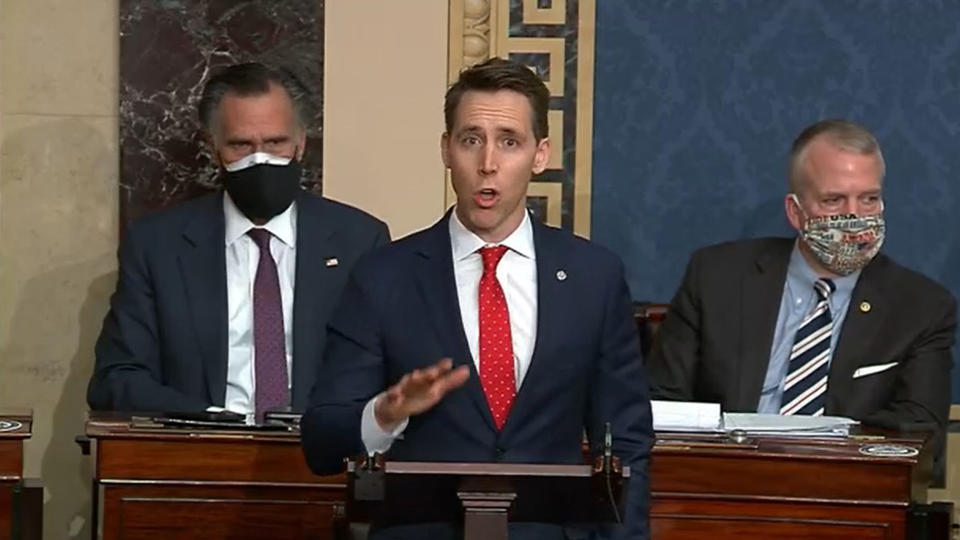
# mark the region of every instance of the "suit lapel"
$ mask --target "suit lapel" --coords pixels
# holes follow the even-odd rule
[[[557,272],[565,267],[562,249],[557,241],[556,231],[551,230],[546,226],[532,219],[536,256],[537,278],[537,325],[535,343],[528,370],[516,397],[508,418],[513,419],[519,418],[524,413],[526,405],[535,389],[538,381],[550,368],[548,360],[544,356],[546,351],[555,350],[550,341],[557,333],[552,331],[549,319],[553,314],[569,313],[576,308],[567,304],[568,297],[562,287],[563,283],[557,279]],[[519,424],[515,421],[506,423],[506,431]]]
[[[879,255],[864,268],[853,291],[842,326],[836,348],[832,356],[828,379],[826,410],[827,415],[838,409],[833,405],[848,395],[854,372],[861,362],[866,345],[873,342],[880,327],[880,323],[886,315],[886,307],[882,301],[884,286],[885,269],[889,260],[883,255]],[[861,310],[860,305],[866,302],[870,306],[867,311]]]
[[[184,241],[178,257],[190,313],[197,335],[210,402],[221,406],[225,400],[227,368],[227,323],[226,319],[227,303],[225,268],[225,230],[221,196],[209,198],[210,206],[195,216],[184,229],[183,236]]]
[[[298,196],[297,209],[296,259],[293,316],[292,402],[295,406],[305,401],[311,389],[319,353],[311,344],[316,343],[316,334],[327,331],[319,322],[318,315],[323,312],[322,306],[327,306],[337,301],[339,294],[336,280],[326,278],[331,271],[343,271],[337,266],[327,268],[327,261],[338,256],[333,236],[334,224],[326,223],[326,217],[322,211],[322,202],[302,191]]]
[[[444,350],[452,356],[454,366],[467,365],[472,372],[465,386],[465,390],[488,426],[493,430],[495,426],[480,381],[479,374],[470,352],[462,322],[455,280],[448,220],[450,216],[449,210],[447,215],[430,229],[418,252],[420,257],[417,275],[417,283],[438,338]]]
[[[788,267],[793,241],[784,240],[761,253],[751,271],[741,278],[741,306],[742,306],[739,365],[735,372],[741,375],[736,382],[735,403],[731,404],[738,410],[757,411],[764,378],[769,364],[773,338]]]

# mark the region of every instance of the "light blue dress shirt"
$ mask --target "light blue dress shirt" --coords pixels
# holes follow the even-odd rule
[[[813,284],[819,277],[809,265],[795,244],[791,254],[777,320],[769,363],[763,384],[757,413],[779,414],[783,392],[783,383],[788,371],[790,354],[796,332],[806,315],[814,309],[817,303],[817,297]],[[832,279],[837,288],[829,297],[830,310],[833,321],[833,329],[831,337],[831,361],[849,305],[853,291],[860,274],[859,270],[851,274]]]

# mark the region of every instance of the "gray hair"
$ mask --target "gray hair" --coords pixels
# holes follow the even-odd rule
[[[297,122],[302,129],[306,129],[313,119],[313,107],[311,93],[305,84],[290,70],[282,67],[273,67],[257,62],[232,65],[222,69],[216,73],[207,81],[198,104],[198,117],[205,130],[213,137],[218,108],[225,95],[252,96],[261,95],[270,91],[271,84],[279,85],[286,91],[292,102]]]
[[[806,128],[793,142],[788,161],[788,185],[790,192],[798,194],[805,179],[802,173],[802,167],[807,150],[813,141],[824,137],[833,147],[863,155],[875,155],[879,161],[881,172],[881,182],[885,174],[885,163],[879,144],[873,134],[863,126],[846,120],[838,119],[829,119],[820,121]]]

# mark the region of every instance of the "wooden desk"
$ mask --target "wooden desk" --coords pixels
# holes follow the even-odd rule
[[[302,455],[298,434],[261,432],[137,431],[130,429],[129,420],[112,416],[91,416],[85,431],[91,440],[94,460],[94,534],[108,540],[165,539],[223,539],[316,540],[333,538],[336,531],[345,527],[344,514],[345,476],[317,477],[309,470]]]
[[[23,476],[23,442],[30,437],[32,432],[32,413],[28,411],[0,411],[0,538],[11,538],[15,540],[26,540],[40,537],[42,525],[42,488],[35,483],[26,482]]]
[[[757,439],[752,446],[684,444],[682,436],[661,435],[651,463],[653,537],[659,540],[772,538],[785,539],[905,539],[909,506],[913,502],[924,502],[932,461],[931,451],[924,448],[922,437],[894,437],[882,441]],[[922,450],[917,457],[870,457],[859,452],[862,445],[878,443],[894,443]],[[677,443],[668,443],[668,439],[681,440]]]
[[[860,454],[860,445],[879,441],[793,440],[761,439],[752,444],[690,443],[687,437],[662,435],[651,462],[653,539],[657,540],[781,538],[786,539],[905,539],[909,504],[924,501],[932,456],[918,436],[884,439],[922,450],[916,458],[871,457]],[[296,434],[131,431],[127,419],[94,418],[87,423],[87,435],[94,441],[95,477],[95,519],[99,510],[103,539],[241,539],[267,538],[271,540],[331,538],[345,527],[346,477],[316,477],[307,469]],[[683,439],[678,445],[664,442]]]

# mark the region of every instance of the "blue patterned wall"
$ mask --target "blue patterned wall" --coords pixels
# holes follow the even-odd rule
[[[786,156],[790,143],[803,127],[821,118],[846,117],[867,125],[880,140],[888,164],[885,196],[888,237],[885,251],[899,261],[944,283],[960,298],[960,4],[954,2],[882,0],[863,1],[819,0],[599,0],[597,14],[592,238],[623,256],[633,296],[638,300],[669,301],[678,285],[690,252],[700,246],[737,238],[791,234],[783,215]],[[960,402],[960,368],[954,368],[954,402]]]

